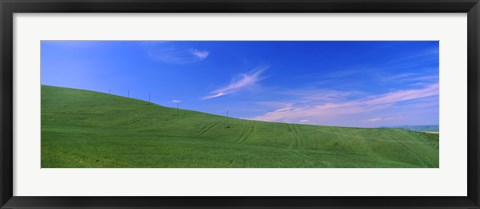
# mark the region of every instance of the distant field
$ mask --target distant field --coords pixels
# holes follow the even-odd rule
[[[47,86],[42,86],[41,108],[42,168],[267,168],[397,168],[418,167],[435,168],[439,167],[439,146],[438,135],[393,128],[378,128],[374,129],[319,126],[253,121],[228,118],[229,128],[225,117],[181,109],[177,115],[176,109],[169,108],[138,100],[112,95],[89,91]]]
[[[416,131],[423,132],[438,133],[439,131],[439,126],[437,125],[420,125],[416,126],[403,126],[393,127],[395,128],[399,128],[403,129]]]
[[[439,132],[436,132],[424,131],[425,133],[432,134],[439,134]]]

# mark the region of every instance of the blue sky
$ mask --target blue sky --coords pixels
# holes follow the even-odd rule
[[[130,97],[147,100],[150,93],[152,102],[173,108],[179,100],[181,108],[223,115],[228,111],[230,116],[239,118],[280,122],[359,127],[371,127],[409,125],[435,125],[439,123],[439,78],[438,41],[175,41],[171,42],[155,41],[41,41],[41,84],[48,85],[84,89],[126,96],[130,89]]]

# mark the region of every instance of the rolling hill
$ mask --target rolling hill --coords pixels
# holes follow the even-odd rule
[[[41,168],[177,168],[356,168],[396,168],[419,167],[437,168],[439,164],[439,146],[438,135],[393,128],[352,128],[308,125],[253,121],[230,118],[227,125],[227,117],[186,110],[178,110],[161,106],[144,101],[113,95],[90,91],[49,86],[42,86],[41,107]]]

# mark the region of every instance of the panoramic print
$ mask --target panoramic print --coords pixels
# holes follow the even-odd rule
[[[439,168],[439,41],[41,41],[41,168]]]

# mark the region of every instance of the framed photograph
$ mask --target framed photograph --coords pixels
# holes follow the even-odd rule
[[[1,14],[1,87],[0,208],[334,208],[479,208],[478,116],[479,73],[479,0],[455,1],[451,0],[385,1],[358,0],[322,1],[265,0],[251,1],[183,0],[179,1],[157,0],[138,1],[122,0],[65,1],[48,0],[29,1],[0,0]]]

